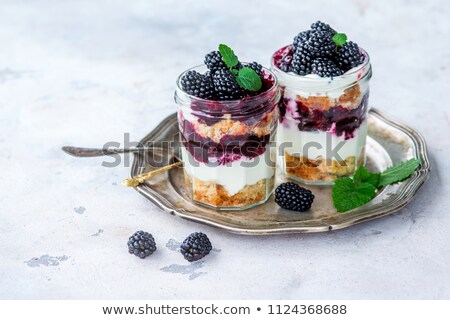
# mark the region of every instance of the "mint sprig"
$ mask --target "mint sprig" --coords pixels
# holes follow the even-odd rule
[[[239,61],[233,50],[228,46],[224,44],[220,44],[218,48],[220,54],[225,65],[229,68],[231,73],[236,77],[236,81],[242,89],[250,91],[255,92],[259,91],[262,87],[262,81],[259,75],[252,69],[248,67],[244,67],[240,69],[237,68]]]
[[[395,165],[387,169],[381,174],[379,183],[377,187],[383,187],[403,180],[407,178],[419,167],[420,163],[417,159],[410,159],[410,160]]]
[[[222,59],[228,68],[230,68],[230,69],[238,65],[239,62],[237,57],[234,52],[231,48],[224,44],[220,44],[218,48],[220,55],[221,53]]]
[[[373,186],[377,186],[380,180],[380,173],[371,173],[368,169],[363,166],[360,166],[355,172],[353,179],[355,182],[359,182],[362,183],[367,182],[373,185]]]
[[[239,70],[236,80],[239,86],[244,89],[247,90],[255,92],[260,90],[262,86],[262,82],[261,79],[257,73],[252,69],[248,67],[243,67],[243,68]]]
[[[335,208],[340,212],[344,212],[358,207],[368,202],[374,198],[377,190],[382,188],[385,186],[399,182],[409,177],[420,165],[420,161],[416,159],[411,159],[407,161],[399,163],[387,169],[381,173],[371,173],[363,166],[359,167],[355,172],[353,179],[348,177],[339,178],[336,180],[332,190],[332,197]]]
[[[337,33],[333,35],[332,39],[334,43],[335,43],[337,47],[343,46],[346,43],[347,39],[347,38],[346,34],[342,33]]]
[[[333,202],[336,209],[340,212],[344,212],[360,206],[370,201],[375,195],[376,191],[375,186],[368,182],[356,182],[352,179],[347,177],[343,177],[336,180],[333,189]]]

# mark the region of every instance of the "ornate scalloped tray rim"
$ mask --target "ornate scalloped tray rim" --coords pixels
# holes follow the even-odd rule
[[[193,216],[183,208],[176,207],[169,201],[147,185],[140,185],[134,189],[167,213],[192,221],[224,229],[230,232],[234,233],[250,235],[269,235],[293,233],[309,233],[322,232],[341,229],[357,224],[377,218],[388,215],[401,209],[411,202],[418,190],[424,183],[428,179],[430,170],[430,164],[427,153],[425,140],[422,135],[415,130],[408,126],[400,123],[375,108],[369,109],[369,115],[377,118],[388,125],[399,130],[410,138],[414,144],[415,157],[421,161],[421,167],[412,177],[401,183],[408,185],[397,193],[388,208],[384,208],[376,206],[365,211],[364,215],[348,219],[347,221],[337,224],[320,224],[316,226],[286,226],[280,225],[275,228],[251,229],[237,226],[212,219],[208,217],[201,217]],[[176,112],[166,118],[151,132],[140,141],[143,143],[155,140],[164,130],[168,123],[176,121]],[[142,160],[135,156],[131,171],[132,176],[143,172],[144,171],[140,166]]]

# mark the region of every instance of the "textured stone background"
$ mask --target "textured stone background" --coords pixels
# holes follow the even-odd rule
[[[209,298],[450,298],[449,198],[450,64],[449,22],[450,2],[444,1],[249,1],[31,1],[2,0],[0,4],[0,258],[0,298],[140,298],[144,299]],[[139,140],[165,117],[177,109],[173,101],[174,82],[180,71],[202,62],[204,54],[223,42],[231,45],[243,60],[256,60],[267,65],[274,50],[291,41],[294,35],[319,18],[346,33],[370,53],[374,71],[371,86],[371,104],[419,130],[427,140],[433,168],[431,178],[408,207],[390,216],[340,231],[322,234],[258,237],[238,236],[182,220],[163,213],[140,195],[120,185],[120,181],[129,174],[129,167],[102,168],[100,158],[82,159],[71,158],[60,151],[61,145],[100,146],[109,140],[122,141],[124,132],[130,132],[132,140]],[[176,250],[177,242],[195,230],[207,232],[217,250],[202,261],[189,265]],[[130,256],[125,247],[128,235],[141,228],[151,231],[158,242],[158,252],[145,261]]]

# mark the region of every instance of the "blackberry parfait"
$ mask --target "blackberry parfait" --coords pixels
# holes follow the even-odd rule
[[[368,54],[355,43],[347,40],[347,35],[337,32],[327,24],[317,21],[311,25],[311,29],[299,33],[294,39],[293,43],[278,50],[272,57],[272,69],[278,80],[282,96],[279,106],[280,116],[278,131],[278,143],[284,173],[293,178],[308,184],[332,184],[339,176],[352,176],[358,166],[363,165],[365,161],[365,147],[367,132],[367,119],[369,88],[369,83],[372,73]]]
[[[278,122],[278,105],[280,96],[276,80],[273,74],[256,62],[248,63],[240,62],[229,47],[220,44],[219,51],[213,51],[205,56],[205,64],[185,71],[178,79],[175,99],[178,105],[178,119],[181,139],[183,146],[181,151],[187,187],[193,200],[200,204],[219,209],[245,209],[265,202],[273,191],[274,185],[276,160],[275,135]]]

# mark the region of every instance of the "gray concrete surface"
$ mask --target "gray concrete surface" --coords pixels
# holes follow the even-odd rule
[[[450,64],[450,5],[448,1],[215,1],[26,1],[2,0],[0,6],[0,299],[158,299],[206,298],[259,299],[354,298],[433,299],[450,298],[450,202],[449,198]],[[345,32],[371,54],[374,73],[371,85],[371,104],[419,130],[426,138],[433,167],[431,178],[408,207],[390,216],[331,233],[264,237],[239,236],[179,219],[164,213],[134,191],[119,184],[129,173],[128,167],[104,168],[100,158],[82,159],[71,158],[60,151],[61,145],[100,146],[109,141],[122,141],[126,131],[134,141],[140,139],[176,108],[173,97],[175,79],[184,69],[201,63],[204,54],[223,42],[232,46],[243,60],[257,60],[267,65],[274,50],[291,41],[294,35],[319,18]],[[205,260],[188,264],[176,250],[176,244],[192,231],[207,232],[216,249]],[[150,231],[157,240],[158,250],[152,257],[143,261],[128,254],[125,244],[129,235],[140,228]]]

